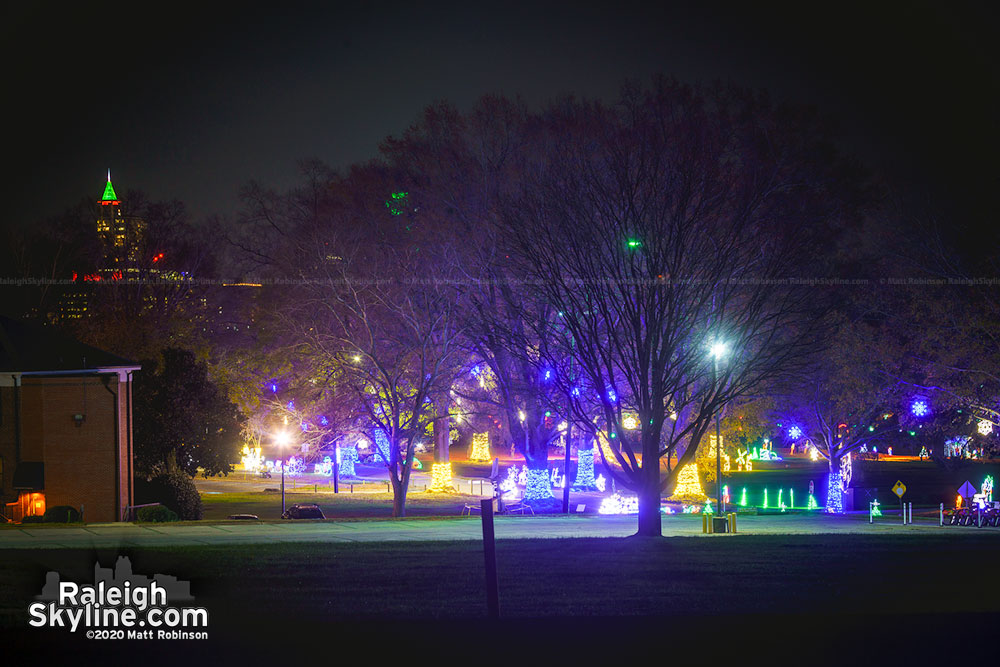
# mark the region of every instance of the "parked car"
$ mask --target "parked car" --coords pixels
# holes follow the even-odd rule
[[[326,519],[319,506],[315,504],[295,504],[288,508],[282,515],[281,519]]]

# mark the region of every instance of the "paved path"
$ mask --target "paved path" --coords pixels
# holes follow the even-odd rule
[[[103,548],[196,545],[259,544],[282,542],[342,542],[461,540],[481,540],[481,524],[478,517],[462,518],[334,522],[212,523],[177,525],[91,524],[81,527],[12,527],[0,529],[0,548]],[[739,516],[739,534],[801,534],[834,533],[907,534],[947,531],[957,534],[986,533],[1000,538],[1000,528],[938,527],[938,521],[917,517],[913,525],[902,526],[886,516],[872,527],[860,517],[842,517],[795,515],[787,516],[747,516]],[[495,517],[497,539],[588,537],[624,537],[634,534],[637,525],[635,516],[582,516]],[[663,519],[663,536],[702,536],[699,516],[668,516]],[[726,536],[703,536],[718,539]]]

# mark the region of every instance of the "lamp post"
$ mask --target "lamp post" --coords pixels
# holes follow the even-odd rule
[[[721,452],[720,418],[721,418],[720,410],[717,410],[715,415],[716,429],[716,436],[717,464],[716,474],[717,486],[717,512],[721,514],[724,510],[722,504]],[[726,354],[726,344],[721,342],[715,342],[711,348],[711,352],[713,359],[713,384],[717,392],[718,389],[718,363],[720,358]]]
[[[571,441],[572,419],[572,411],[571,398],[568,396],[567,405],[567,409],[565,438],[563,494],[563,514],[569,514],[569,504],[570,486],[568,478],[571,460]],[[574,375],[573,362],[574,358],[571,354],[570,359],[570,372],[569,383],[572,388],[575,379]],[[571,336],[571,348],[575,349],[575,339]]]
[[[289,443],[290,438],[286,431],[281,431],[274,436],[274,443],[278,445],[279,449],[284,450],[285,446]],[[281,464],[281,486],[282,518],[285,512],[285,461],[282,457]]]

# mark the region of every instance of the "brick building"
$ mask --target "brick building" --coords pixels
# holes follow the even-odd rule
[[[132,436],[132,373],[140,368],[137,364],[68,338],[51,329],[0,317],[0,494],[6,519],[18,521],[27,516],[43,514],[46,507],[68,505],[82,511],[85,522],[120,521],[133,501]]]

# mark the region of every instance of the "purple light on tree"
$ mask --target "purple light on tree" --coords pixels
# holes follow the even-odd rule
[[[917,417],[923,417],[928,415],[930,411],[929,407],[926,401],[921,399],[917,399],[912,402],[911,407],[911,413]]]

